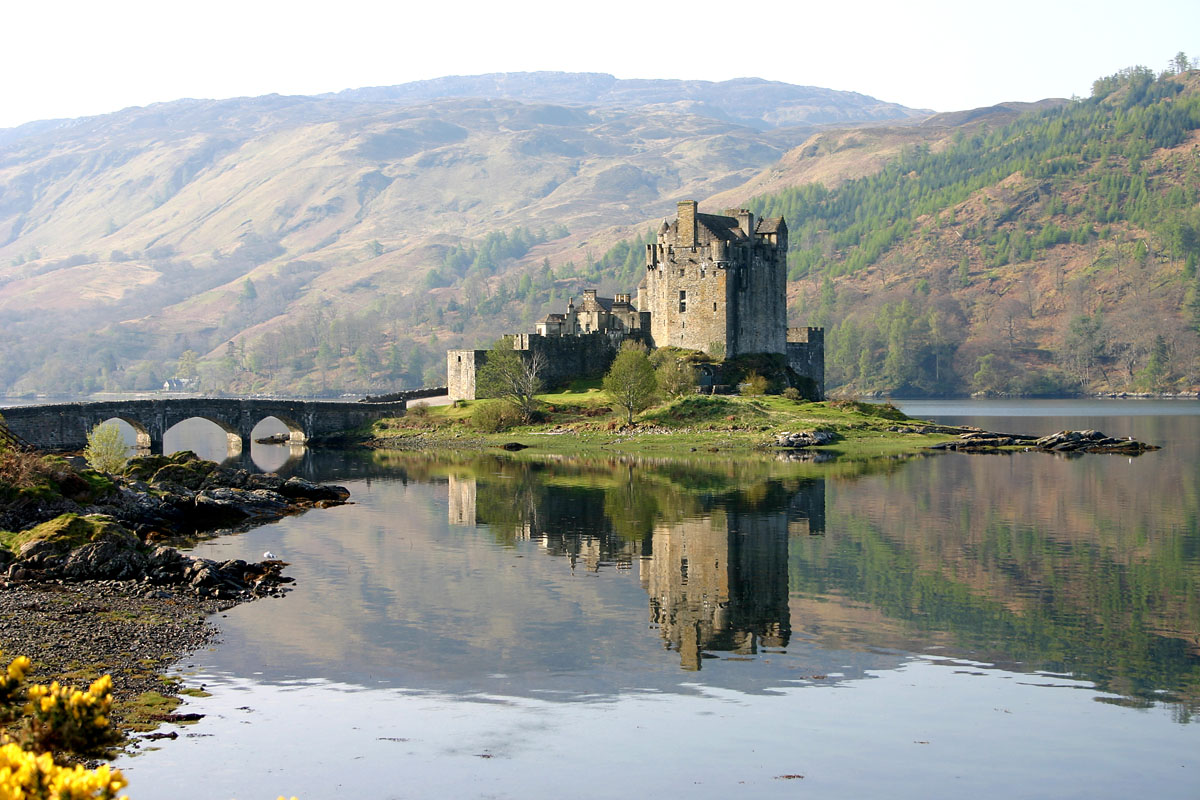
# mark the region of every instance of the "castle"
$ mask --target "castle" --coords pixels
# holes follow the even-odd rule
[[[654,347],[674,347],[703,351],[718,361],[751,354],[775,354],[786,357],[787,364],[800,378],[807,379],[809,394],[820,400],[824,391],[824,348],[822,328],[787,328],[786,280],[787,227],[783,217],[758,219],[745,209],[727,211],[725,215],[701,214],[695,201],[679,202],[677,219],[663,222],[653,243],[647,245],[645,274],[638,287],[635,303],[627,293],[604,299],[593,289],[586,290],[578,307],[572,297],[564,314],[551,314],[536,324],[536,333],[512,336],[513,346],[517,351],[543,353],[547,365],[541,377],[550,384],[605,371],[623,340],[633,339]],[[487,358],[487,350],[448,350],[447,374],[450,399],[475,399],[475,374]],[[720,382],[719,367],[701,364],[699,378],[703,389]]]

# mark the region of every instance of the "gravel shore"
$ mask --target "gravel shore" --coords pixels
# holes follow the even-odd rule
[[[44,582],[25,584],[0,582],[0,643],[6,663],[17,655],[28,655],[34,663],[29,680],[44,682],[55,680],[82,688],[104,672],[113,677],[113,722],[126,736],[170,719],[174,701],[163,701],[151,692],[171,699],[181,688],[163,676],[168,668],[189,653],[204,647],[214,640],[217,630],[207,619],[237,603],[198,597],[194,593],[165,591],[152,598],[138,595],[144,589],[134,582],[104,581],[79,583]]]

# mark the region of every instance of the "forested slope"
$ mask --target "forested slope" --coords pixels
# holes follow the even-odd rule
[[[913,145],[879,172],[829,189],[814,183],[756,198],[750,206],[761,213],[788,217],[793,242],[789,262],[796,318],[829,328],[828,377],[847,391],[919,394],[964,392],[1054,394],[1081,390],[1166,391],[1193,388],[1200,382],[1200,309],[1196,270],[1200,249],[1200,77],[1195,71],[1158,75],[1139,67],[1096,81],[1092,98],[1026,114],[1003,127],[961,131],[940,151]]]

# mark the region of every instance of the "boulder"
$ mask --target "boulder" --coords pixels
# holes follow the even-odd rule
[[[127,541],[111,539],[89,543],[72,551],[59,570],[64,576],[82,580],[127,580],[139,578],[145,573],[147,562],[145,554],[141,552],[135,538],[132,545]]]
[[[827,430],[812,430],[814,431],[784,432],[777,435],[775,444],[780,447],[791,448],[802,448],[816,446],[822,446],[835,443],[839,437],[837,433]]]
[[[343,487],[330,484],[317,484],[298,477],[292,477],[287,479],[279,489],[279,493],[289,498],[313,501],[344,501],[350,497],[349,491]]]
[[[182,487],[193,490],[199,489],[208,477],[212,469],[206,468],[206,465],[216,466],[212,462],[198,461],[193,461],[183,464],[172,463],[163,467],[153,474],[149,482],[153,486],[169,485]]]
[[[221,520],[232,522],[247,520],[261,520],[278,518],[290,513],[293,509],[287,498],[279,493],[267,490],[247,490],[228,488],[214,488],[198,492],[195,497],[195,508],[198,516],[208,521]]]

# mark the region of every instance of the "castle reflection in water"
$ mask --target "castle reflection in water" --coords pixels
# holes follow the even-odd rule
[[[644,509],[630,508],[645,489],[632,490],[635,479],[630,474],[630,492],[551,487],[537,481],[535,491],[508,481],[489,483],[473,477],[449,476],[449,522],[461,526],[492,525],[512,541],[535,541],[547,553],[565,558],[571,570],[637,569],[641,585],[648,595],[650,621],[660,629],[665,645],[679,653],[683,670],[699,670],[708,652],[754,655],[762,649],[785,649],[791,636],[788,582],[788,539],[825,534],[825,480],[767,481],[750,491],[694,496],[682,507]]]

